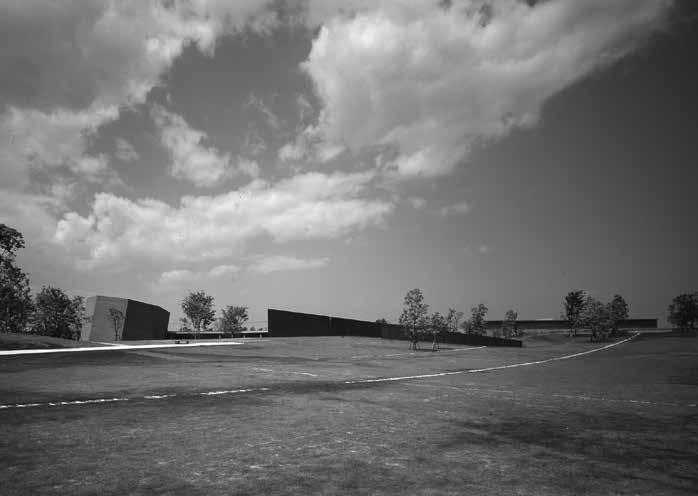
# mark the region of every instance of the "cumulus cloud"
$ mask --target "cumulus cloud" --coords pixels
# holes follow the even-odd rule
[[[239,157],[237,167],[238,171],[252,178],[258,178],[260,174],[261,170],[257,161],[248,159],[243,157]]]
[[[85,154],[86,147],[100,125],[118,116],[118,110],[114,107],[92,107],[83,111],[71,111],[60,109],[48,113],[32,109],[26,110],[10,107],[4,114],[0,114],[0,188],[19,190],[25,189],[29,184],[29,173],[31,169],[65,166],[77,174],[85,174],[85,178],[92,179],[97,175],[104,172],[107,166],[107,157],[93,157]]]
[[[467,156],[475,141],[501,138],[513,128],[536,124],[545,101],[583,77],[638,49],[647,38],[663,25],[672,2],[668,0],[562,0],[546,2],[455,0],[448,2],[349,1],[340,3],[311,1],[306,12],[306,22],[321,26],[303,67],[312,79],[321,105],[317,132],[329,142],[343,143],[356,151],[374,145],[386,145],[398,153],[385,163],[389,169],[406,176],[420,175],[431,176],[448,173]],[[294,156],[287,148],[285,156]]]
[[[318,126],[310,125],[305,128],[296,136],[294,140],[283,145],[278,151],[278,158],[283,162],[297,162],[302,160],[325,163],[330,161],[337,157],[345,150],[345,146],[338,142],[327,139],[322,131]]]
[[[252,272],[260,273],[265,275],[273,272],[284,271],[296,271],[320,268],[326,266],[329,262],[329,258],[318,258],[304,259],[280,255],[273,255],[260,258],[249,266],[248,270]]]
[[[104,161],[98,157],[84,158],[86,150],[99,127],[118,118],[120,107],[143,103],[149,91],[160,82],[160,78],[187,45],[192,44],[207,55],[213,53],[217,38],[223,35],[249,29],[259,32],[268,32],[278,21],[268,2],[253,0],[226,2],[218,0],[177,0],[170,2],[151,2],[112,0],[46,2],[34,0],[3,2],[0,18],[0,31],[7,42],[0,45],[0,60],[3,70],[0,88],[0,189],[27,189],[31,170],[48,167],[67,166],[77,174],[98,168]]]
[[[132,145],[126,140],[122,138],[115,138],[115,154],[118,159],[124,162],[128,163],[133,162],[141,158]]]
[[[95,103],[106,106],[143,102],[148,91],[158,83],[161,75],[191,42],[208,55],[214,50],[217,38],[224,34],[239,32],[244,29],[266,32],[277,23],[276,16],[268,7],[270,2],[251,0],[228,2],[217,0],[176,0],[169,2],[144,2],[137,0],[69,0],[58,2],[24,0],[20,2],[3,2],[0,29],[11,43],[4,43],[0,49],[0,58],[3,62],[4,76],[0,85],[0,103],[10,103],[19,107],[32,107],[45,111],[57,108],[84,109]]]
[[[76,212],[66,213],[58,224],[54,238],[56,242],[71,250],[83,268],[118,265],[126,269],[131,262],[143,261],[174,266],[181,263],[194,263],[225,258],[234,254],[253,238],[266,236],[279,243],[294,240],[334,238],[381,223],[394,206],[388,201],[367,198],[367,191],[375,174],[366,172],[350,174],[332,174],[306,173],[271,184],[258,179],[237,190],[215,196],[184,196],[177,207],[154,199],[131,200],[106,193],[97,194],[90,214],[82,216]]]
[[[191,128],[182,117],[156,105],[150,112],[159,129],[161,143],[169,152],[171,159],[170,172],[173,177],[188,180],[200,187],[210,187],[218,184],[232,173],[229,153],[220,153],[215,147],[207,147],[203,143],[207,138],[207,133]]]
[[[418,210],[420,210],[424,208],[426,204],[426,200],[424,198],[420,197],[411,197],[407,199],[409,200],[408,201],[412,206],[412,207]]]
[[[467,202],[460,202],[455,204],[447,206],[442,207],[439,211],[441,216],[446,216],[454,214],[460,214],[467,213],[469,209],[469,206]]]
[[[160,290],[179,289],[194,284],[201,284],[216,279],[220,279],[233,276],[239,272],[240,268],[235,265],[226,264],[215,266],[207,270],[200,271],[187,269],[175,269],[162,272],[153,286],[153,289]]]

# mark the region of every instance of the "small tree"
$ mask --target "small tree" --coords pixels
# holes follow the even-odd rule
[[[680,330],[690,330],[695,331],[698,323],[698,292],[691,294],[682,294],[674,298],[668,308],[668,321]]]
[[[582,290],[575,290],[577,291],[572,291],[567,294],[564,300],[564,306],[565,318],[568,324],[570,338],[577,335],[577,331],[580,325],[580,317],[584,309],[585,301],[587,297],[586,292]]]
[[[122,338],[123,327],[125,319],[124,314],[120,309],[113,307],[109,307],[109,318],[113,328],[114,332],[114,340],[118,341]]]
[[[235,333],[239,333],[244,330],[244,326],[248,319],[248,307],[234,306],[229,305],[224,309],[222,309],[221,326],[221,331],[226,335],[232,337]]]
[[[15,332],[24,332],[34,309],[29,287],[29,280],[26,274],[16,265],[15,260],[17,250],[25,246],[22,234],[18,231],[0,222],[0,332],[4,333]]]
[[[517,323],[518,313],[512,309],[511,309],[506,312],[504,321],[503,322],[503,331],[504,337],[508,339],[513,336],[518,336],[518,325]]]
[[[410,349],[417,350],[419,340],[423,331],[427,326],[427,322],[428,304],[424,303],[424,298],[422,292],[418,287],[409,291],[406,295],[403,302],[404,306],[403,311],[398,322],[406,329],[407,336],[411,343]]]
[[[83,297],[78,296],[71,298],[59,288],[44,286],[35,298],[35,311],[33,317],[33,332],[42,335],[67,339],[79,339],[84,317]]]
[[[485,334],[485,316],[488,310],[488,308],[483,304],[481,303],[476,307],[471,308],[471,316],[466,323],[464,327],[467,333],[481,335]]]
[[[388,324],[389,322],[384,318],[380,318],[376,320],[375,323],[380,324]]]
[[[608,304],[608,308],[610,315],[612,324],[611,333],[613,335],[617,334],[621,323],[627,319],[629,315],[629,311],[627,303],[621,295],[616,294]]]
[[[590,296],[587,296],[581,313],[579,317],[579,324],[584,327],[589,329],[591,333],[590,341],[601,340],[607,340],[609,335],[613,328],[614,323],[609,304],[604,304],[597,299]]]
[[[448,312],[445,318],[447,328],[448,332],[458,332],[459,327],[464,315],[463,312],[458,311],[453,308],[449,308]]]
[[[448,327],[446,319],[443,315],[438,312],[434,312],[429,319],[429,331],[432,337],[432,351],[437,351],[439,348],[438,341],[438,337],[440,334],[448,331]]]
[[[215,312],[213,308],[214,298],[203,291],[191,291],[184,299],[181,304],[182,309],[192,326],[193,333],[196,339],[202,330],[205,331],[208,327],[215,319]]]

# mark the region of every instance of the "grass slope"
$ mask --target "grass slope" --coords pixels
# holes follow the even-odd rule
[[[0,474],[3,494],[221,494],[401,494],[541,495],[695,494],[698,487],[698,412],[695,405],[698,389],[698,339],[648,337],[583,357],[520,368],[383,383],[346,384],[349,379],[410,375],[518,363],[583,351],[600,345],[561,337],[557,340],[532,339],[526,349],[450,349],[437,353],[407,353],[406,344],[359,338],[298,338],[262,340],[242,346],[206,349],[81,353],[76,356],[5,357],[0,363],[0,405],[16,401],[121,396],[132,398],[123,403],[0,410]],[[266,391],[203,397],[201,391],[266,386]],[[173,398],[149,401],[138,394],[175,393]]]
[[[0,350],[31,349],[45,349],[68,348],[85,346],[87,343],[82,343],[72,340],[29,334],[11,333],[4,334],[0,332]]]

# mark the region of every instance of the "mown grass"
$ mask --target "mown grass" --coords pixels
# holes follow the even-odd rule
[[[694,462],[698,457],[698,411],[689,405],[696,400],[698,340],[644,339],[583,357],[531,367],[385,383],[347,384],[345,378],[387,376],[523,361],[587,348],[585,343],[532,341],[529,348],[504,352],[490,349],[388,357],[404,348],[398,343],[299,338],[245,348],[175,350],[148,355],[125,352],[101,354],[73,363],[64,360],[24,362],[24,367],[37,366],[36,377],[50,378],[63,373],[67,382],[83,380],[79,371],[98,373],[89,394],[112,394],[124,384],[108,379],[109,372],[132,370],[127,380],[141,382],[121,391],[126,395],[159,390],[161,377],[170,375],[176,397],[164,400],[132,399],[126,403],[0,410],[0,474],[3,494],[551,494],[695,494],[698,478]],[[24,386],[8,381],[30,377],[21,366],[0,362],[0,404]],[[215,389],[224,385],[263,385],[266,391],[208,397],[195,394],[203,388]],[[33,382],[26,387],[38,400],[43,393]],[[316,377],[292,374],[299,371],[315,373]]]

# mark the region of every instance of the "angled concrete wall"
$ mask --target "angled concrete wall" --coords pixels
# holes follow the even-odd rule
[[[406,336],[402,326],[391,324],[382,324],[373,322],[286,311],[273,309],[268,309],[268,328],[270,337],[315,336],[358,336],[405,340]],[[522,342],[517,340],[458,333],[445,332],[438,335],[438,341],[442,343],[470,345],[501,346],[522,347]]]
[[[109,314],[109,308],[115,308],[121,311],[125,316],[127,312],[128,300],[123,298],[104,296],[93,296],[87,298],[85,304],[85,315],[86,319],[81,332],[81,341],[89,341],[108,342],[121,340],[116,338],[114,329]]]
[[[158,306],[129,299],[127,309],[122,336],[122,340],[140,340],[167,339],[168,335],[169,312]]]
[[[169,319],[169,312],[158,306],[128,299],[98,295],[86,298],[85,309],[86,319],[81,332],[81,341],[88,341],[108,342],[126,340],[166,339]],[[109,315],[109,308],[116,308],[124,314],[124,320],[122,327],[117,336]]]

